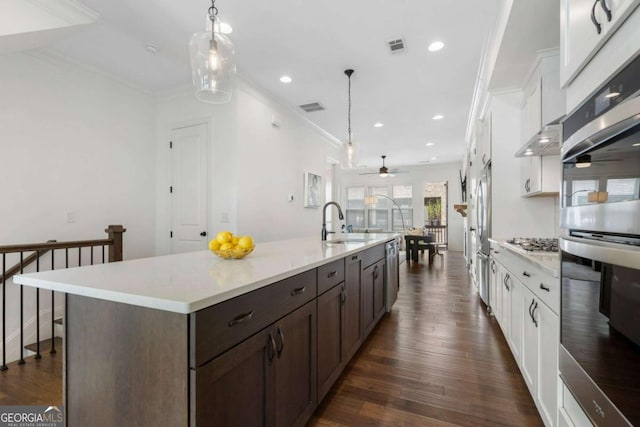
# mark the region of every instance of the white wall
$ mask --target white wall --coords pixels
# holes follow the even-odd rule
[[[117,82],[108,77],[41,53],[33,54],[15,53],[0,56],[0,200],[0,245],[41,242],[51,239],[62,241],[106,238],[105,228],[110,224],[123,224],[127,229],[124,238],[124,256],[129,259],[154,255],[155,219],[154,98],[148,94]],[[19,288],[9,281],[7,288],[7,354],[9,360],[16,359],[19,351]],[[35,289],[25,288],[25,344],[35,341]],[[44,339],[50,335],[50,292],[41,291],[41,332]],[[56,313],[62,315],[62,296],[56,295]],[[56,266],[64,265],[64,251],[57,251]],[[50,254],[42,258],[42,269],[49,269]],[[17,260],[10,256],[7,260],[7,269]],[[73,223],[67,223],[67,212],[76,218]],[[77,251],[70,254],[72,266],[77,258]],[[84,249],[84,258],[88,260],[88,250]]]
[[[212,131],[210,170],[210,208],[209,235],[227,229],[235,233],[252,235],[257,242],[320,234],[322,209],[303,208],[303,172],[311,172],[324,177],[327,158],[338,158],[339,150],[332,140],[300,116],[273,100],[245,81],[238,79],[232,102],[218,106],[197,101],[190,90],[161,98],[157,105],[157,254],[167,253],[169,249],[168,232],[170,228],[169,199],[168,136],[170,129],[183,124],[209,121]],[[281,127],[272,127],[272,117],[276,118]],[[294,194],[294,202],[288,202],[288,194]],[[223,214],[228,216],[229,222],[220,221]]]
[[[345,207],[346,199],[345,188],[349,186],[400,185],[411,185],[413,189],[413,223],[415,227],[423,226],[425,222],[423,201],[424,195],[424,187],[427,182],[442,181],[448,181],[448,223],[449,227],[448,234],[449,250],[456,251],[463,251],[463,217],[453,209],[453,205],[461,203],[461,193],[459,179],[459,172],[462,168],[462,162],[433,164],[422,166],[406,166],[398,168],[406,172],[392,177],[381,178],[376,175],[359,175],[360,171],[353,171],[343,170],[339,175],[340,203]]]
[[[11,54],[0,56],[0,190],[3,202],[0,209],[0,244],[38,242],[50,239],[65,240],[89,239],[107,237],[103,230],[110,224],[123,224],[126,228],[124,252],[126,259],[153,255],[154,248],[155,171],[153,131],[154,101],[151,96],[96,73],[45,55]],[[75,215],[75,222],[67,224],[67,211]]]

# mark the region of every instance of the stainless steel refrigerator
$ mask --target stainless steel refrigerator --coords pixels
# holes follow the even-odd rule
[[[487,305],[487,309],[491,311],[489,304],[489,261],[490,245],[489,238],[491,235],[491,163],[488,163],[481,172],[477,188],[477,210],[476,208],[477,221],[478,250],[476,256],[476,275],[478,282],[478,288],[481,299]]]

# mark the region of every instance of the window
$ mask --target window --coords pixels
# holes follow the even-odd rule
[[[360,231],[366,229],[374,231],[403,231],[403,218],[405,227],[412,227],[413,223],[412,194],[412,186],[377,186],[367,187],[346,187],[346,224],[351,225],[354,231]],[[403,210],[401,215],[398,206]]]
[[[392,206],[392,219],[393,231],[401,231],[405,228],[409,228],[413,227],[413,211],[412,207],[413,193],[413,186],[396,185],[392,187],[392,197],[398,206]]]
[[[571,201],[570,206],[577,206],[589,204],[588,197],[588,193],[598,191],[598,181],[594,179],[590,180],[576,180],[572,181],[572,192],[570,197]]]
[[[365,228],[365,187],[348,187],[346,193],[347,197],[346,210],[346,224],[350,225],[354,228]]]
[[[608,202],[617,202],[622,201],[635,200],[639,198],[640,178],[620,178],[616,179],[607,179],[606,190],[608,194]]]
[[[368,228],[378,229],[381,231],[387,231],[389,228],[389,207],[390,201],[385,197],[388,197],[388,187],[369,187],[369,193],[376,202],[367,206],[368,210]]]

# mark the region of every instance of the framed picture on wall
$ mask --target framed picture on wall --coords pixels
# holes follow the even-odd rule
[[[318,175],[308,172],[304,173],[304,207],[315,208],[320,207],[321,199],[321,188],[322,177]]]

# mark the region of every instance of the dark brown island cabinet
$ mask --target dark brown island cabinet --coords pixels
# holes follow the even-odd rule
[[[384,314],[385,259],[384,242],[251,292],[187,315],[71,295],[67,295],[67,336],[66,399],[67,425],[72,426],[170,425],[175,426],[301,426],[305,424],[371,330]]]

